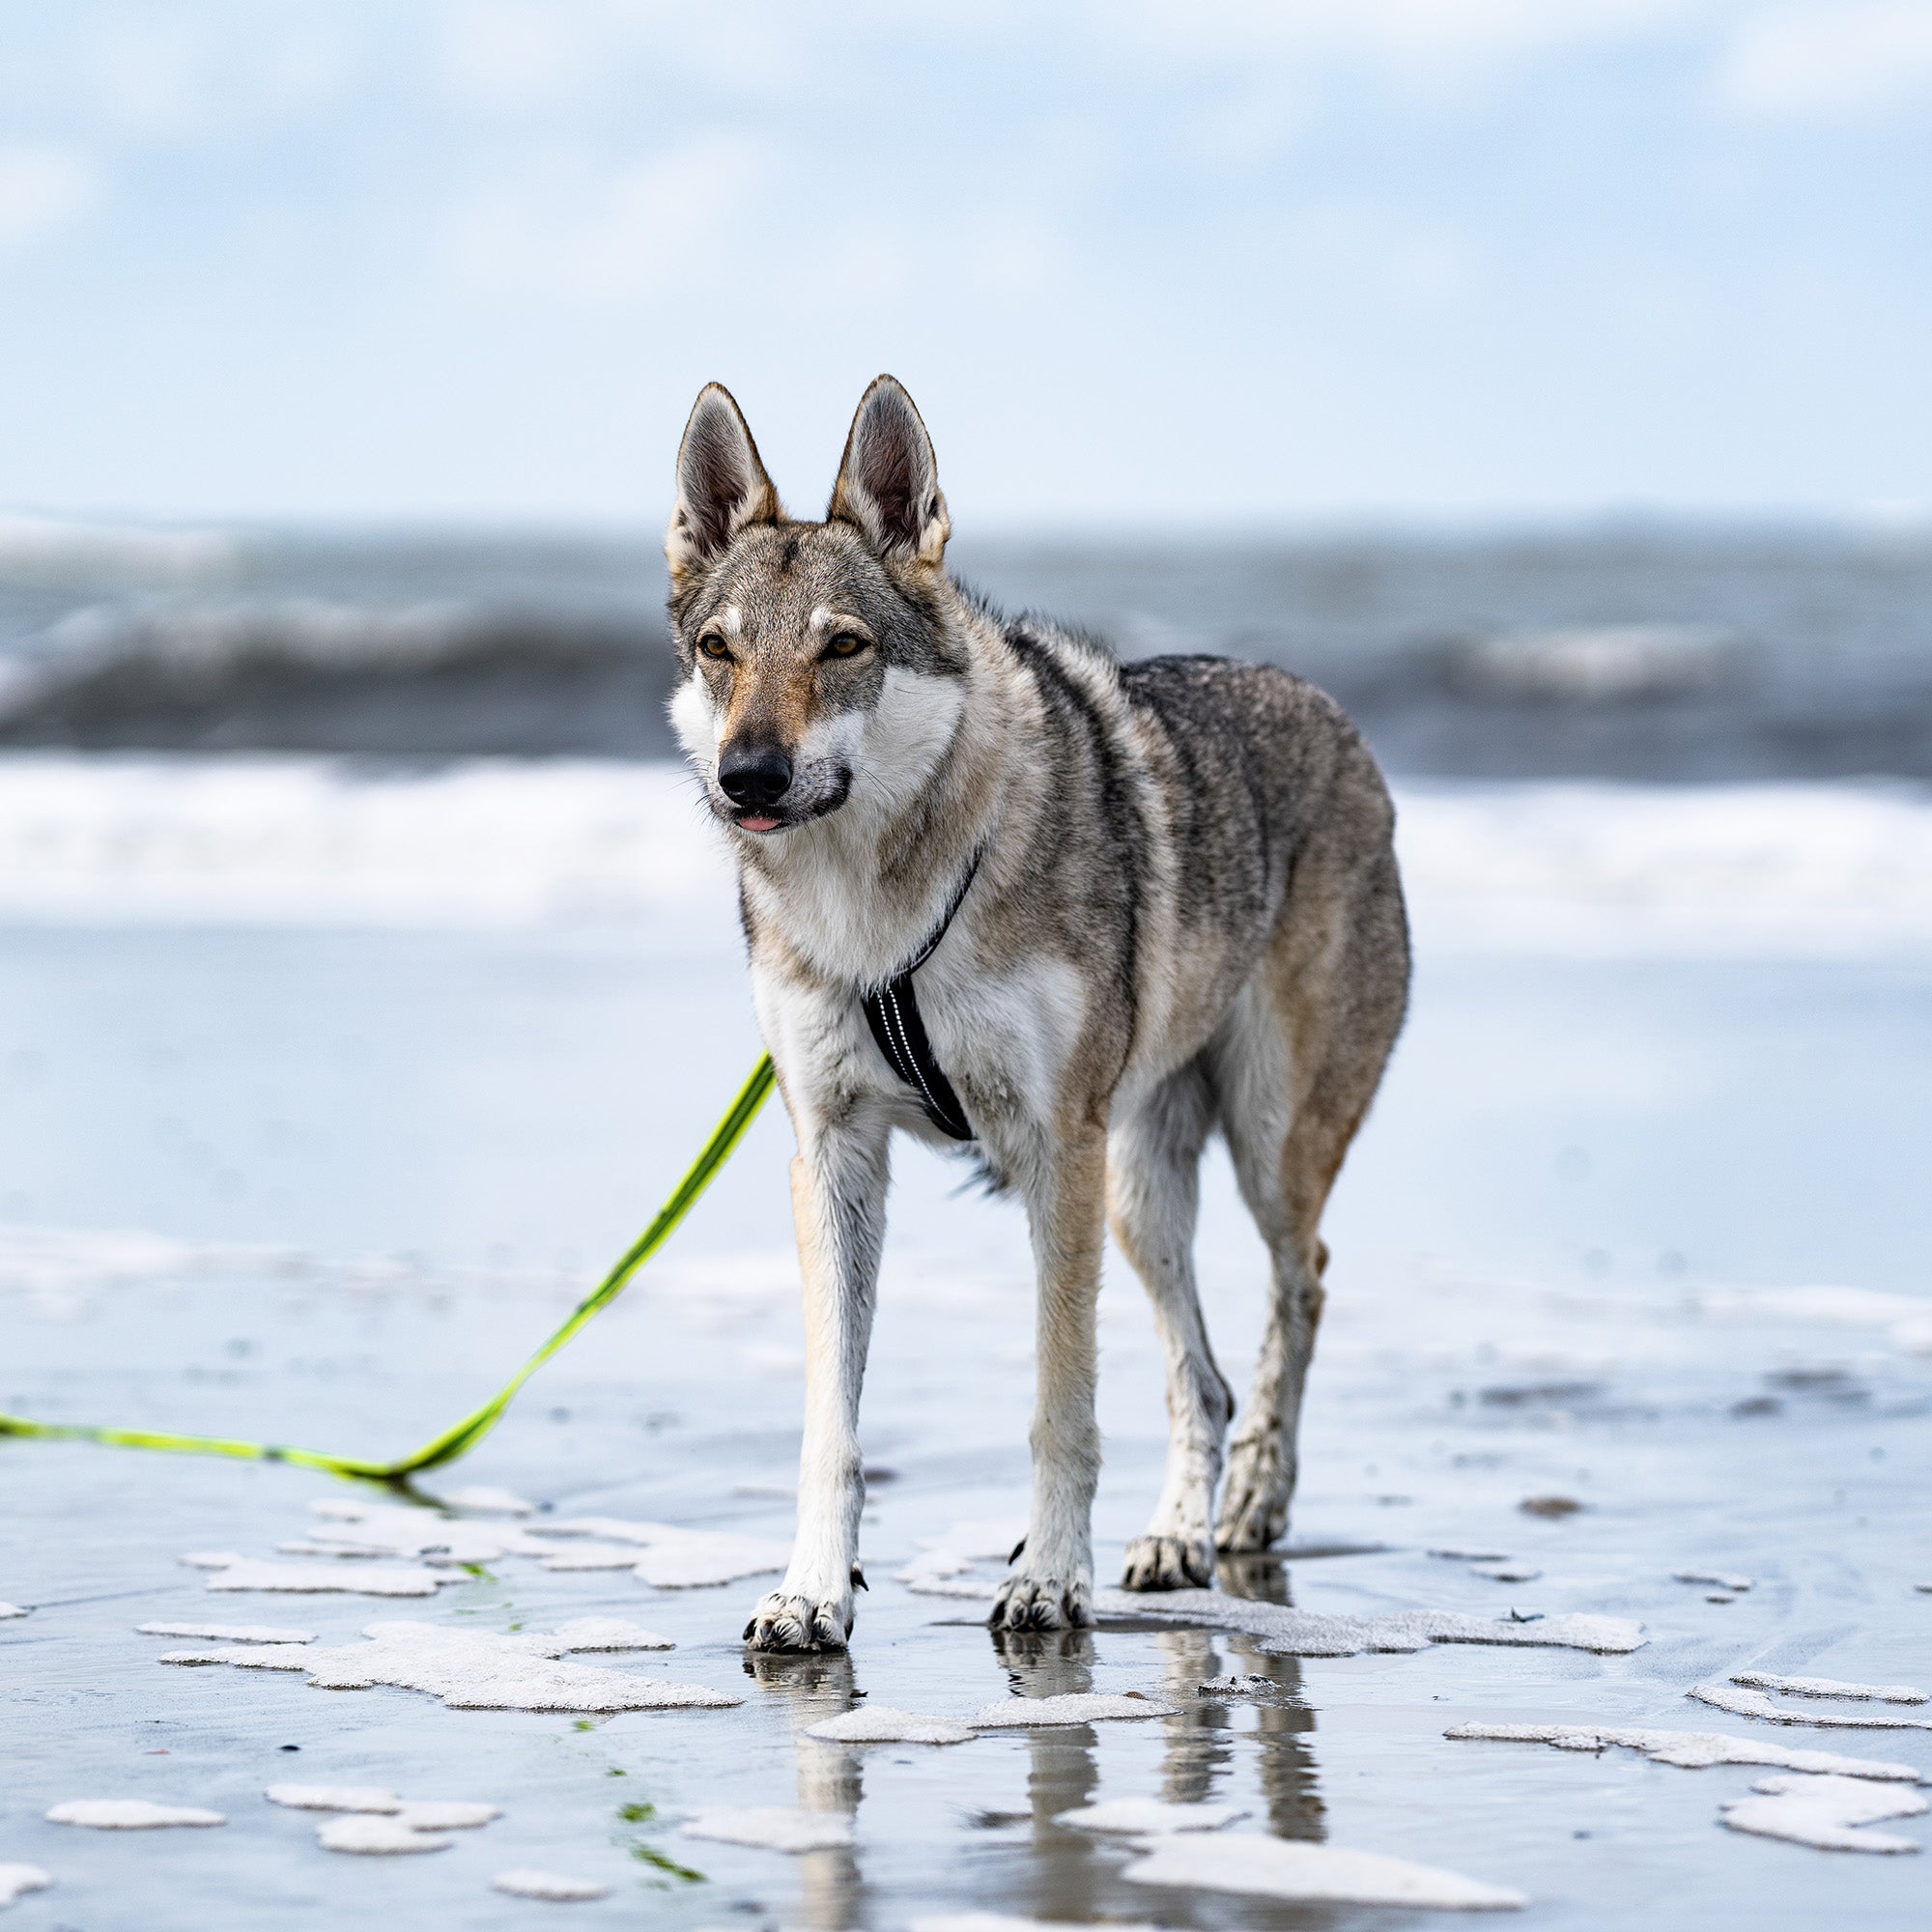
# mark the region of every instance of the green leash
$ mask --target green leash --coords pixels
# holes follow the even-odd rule
[[[111,1446],[290,1463],[323,1470],[343,1477],[394,1483],[463,1457],[490,1433],[528,1378],[618,1294],[673,1232],[740,1142],[775,1084],[773,1062],[764,1054],[681,1181],[656,1216],[607,1275],[499,1392],[473,1412],[411,1455],[390,1463],[377,1463],[296,1447],[158,1432],[40,1422],[0,1412],[0,1435],[49,1440],[84,1440]]]

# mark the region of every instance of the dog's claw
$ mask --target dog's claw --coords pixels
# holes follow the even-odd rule
[[[749,1647],[758,1651],[803,1653],[845,1650],[852,1626],[851,1608],[841,1602],[779,1591],[769,1594],[761,1601],[745,1630],[744,1638]]]
[[[1192,1539],[1150,1533],[1135,1538],[1127,1546],[1121,1587],[1133,1592],[1156,1592],[1194,1587],[1209,1587],[1213,1579],[1213,1551],[1206,1537]]]
[[[1094,1621],[1089,1585],[1082,1580],[1065,1584],[1054,1578],[1038,1578],[1021,1576],[1006,1579],[988,1621],[991,1628],[1014,1631],[1046,1631],[1091,1627]]]
[[[1252,1553],[1267,1549],[1286,1532],[1294,1482],[1294,1468],[1285,1462],[1278,1433],[1271,1431],[1262,1436],[1237,1439],[1230,1450],[1227,1480],[1215,1534],[1216,1548],[1227,1553]]]

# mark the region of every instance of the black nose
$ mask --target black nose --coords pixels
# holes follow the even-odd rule
[[[734,804],[743,807],[768,807],[778,803],[790,786],[793,771],[791,761],[782,750],[769,745],[728,748],[720,759],[719,783]]]

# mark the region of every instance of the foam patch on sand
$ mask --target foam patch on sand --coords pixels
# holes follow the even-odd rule
[[[567,1621],[557,1626],[554,1635],[570,1652],[617,1652],[674,1649],[674,1641],[629,1621],[611,1617],[590,1616]]]
[[[962,1720],[975,1729],[1049,1726],[1126,1719],[1142,1719],[1176,1716],[1176,1708],[1152,1697],[1131,1692],[1122,1694],[1072,1693],[1038,1698],[1011,1697],[988,1705]]]
[[[865,1705],[826,1721],[808,1727],[804,1735],[827,1742],[845,1744],[910,1743],[933,1746],[949,1746],[970,1741],[976,1734],[972,1728],[953,1719],[906,1712],[893,1707]]]
[[[43,1868],[26,1863],[0,1862],[0,1909],[4,1909],[25,1894],[50,1888],[53,1883],[52,1877]]]
[[[429,1510],[370,1503],[342,1498],[324,1498],[311,1503],[311,1510],[322,1520],[309,1531],[306,1542],[348,1554],[406,1557],[435,1557],[448,1564],[488,1564],[511,1555],[543,1555],[548,1548],[518,1527],[456,1520]]]
[[[683,1835],[796,1854],[851,1847],[853,1840],[853,1821],[846,1814],[814,1812],[780,1807],[708,1809],[686,1820],[681,1828]]]
[[[357,1690],[382,1685],[431,1693],[451,1709],[505,1709],[588,1713],[736,1706],[744,1700],[737,1694],[629,1675],[599,1665],[563,1662],[575,1645],[559,1634],[498,1634],[412,1622],[379,1622],[366,1627],[364,1643],[298,1648],[294,1659],[280,1659],[269,1648],[210,1657],[243,1667],[298,1669],[308,1672],[312,1689]]]
[[[161,1654],[156,1661],[163,1665],[186,1667],[224,1665],[262,1670],[305,1670],[313,1654],[304,1644],[262,1644],[251,1646],[234,1646],[218,1649],[174,1651]]]
[[[403,1799],[392,1791],[376,1787],[339,1786],[288,1783],[277,1783],[267,1788],[264,1795],[268,1802],[288,1808],[342,1813],[391,1815],[402,1812]]]
[[[403,1825],[412,1830],[432,1833],[478,1829],[503,1816],[501,1808],[492,1804],[470,1801],[412,1801],[404,1804],[397,1815]]]
[[[537,1505],[506,1489],[488,1486],[469,1486],[452,1492],[441,1499],[446,1507],[476,1514],[525,1517],[536,1513]]]
[[[1815,1698],[1876,1701],[1914,1705],[1927,1703],[1929,1693],[1915,1687],[1868,1685],[1825,1678],[1782,1676],[1760,1672],[1733,1673],[1730,1683],[1751,1689]]]
[[[301,1645],[313,1642],[317,1634],[287,1627],[265,1625],[235,1625],[205,1623],[151,1622],[136,1627],[138,1634],[156,1636],[197,1638],[240,1644]]]
[[[1570,1614],[1519,1623],[1440,1610],[1414,1610],[1375,1617],[1323,1615],[1205,1590],[1179,1590],[1151,1596],[1101,1589],[1094,1596],[1094,1609],[1108,1615],[1156,1619],[1238,1631],[1257,1638],[1262,1651],[1278,1655],[1340,1657],[1371,1652],[1415,1652],[1441,1641],[1542,1647],[1567,1647],[1603,1654],[1626,1654],[1645,1644],[1642,1626],[1634,1620],[1592,1614]]]
[[[1150,1798],[1122,1798],[1101,1802],[1057,1814],[1052,1821],[1059,1826],[1095,1833],[1148,1836],[1170,1833],[1215,1832],[1248,1815],[1244,1807],[1208,1803],[1181,1804]]]
[[[1445,1739],[1543,1743],[1564,1749],[1596,1752],[1614,1747],[1629,1747],[1657,1762],[1689,1769],[1704,1769],[1719,1765],[1758,1766],[1882,1781],[1918,1782],[1921,1774],[1910,1764],[1861,1759],[1825,1751],[1790,1748],[1771,1742],[1714,1733],[1627,1726],[1590,1726],[1467,1722],[1446,1729]]]
[[[1731,1714],[1791,1725],[1838,1728],[1932,1730],[1932,1719],[1886,1712],[1823,1711],[1776,1704],[1764,1691],[1709,1684],[1692,1687],[1687,1695]]]
[[[594,1517],[543,1525],[538,1534],[546,1538],[586,1537],[601,1540],[607,1554],[613,1546],[628,1546],[630,1553],[623,1563],[605,1563],[601,1554],[587,1563],[580,1553],[545,1548],[546,1569],[631,1567],[640,1581],[657,1588],[707,1587],[785,1569],[790,1560],[789,1543],[647,1521]]]
[[[54,1805],[43,1814],[48,1822],[100,1830],[143,1830],[172,1828],[203,1828],[226,1825],[224,1814],[197,1807],[163,1804],[136,1799],[65,1801]]]
[[[440,1573],[419,1567],[372,1563],[276,1563],[248,1558],[230,1552],[194,1552],[181,1558],[187,1566],[212,1572],[207,1588],[213,1592],[251,1591],[302,1594],[353,1594],[394,1598],[433,1596],[442,1584],[464,1580],[461,1572]]]
[[[1122,1876],[1135,1883],[1298,1900],[1447,1909],[1519,1909],[1529,1903],[1524,1894],[1441,1869],[1389,1857],[1252,1833],[1235,1833],[1207,1838],[1177,1835],[1155,1840],[1144,1856],[1124,1868]]]
[[[394,1817],[351,1815],[328,1820],[317,1828],[317,1843],[325,1850],[360,1856],[390,1856],[428,1853],[447,1849],[453,1842],[450,1838],[417,1831]]]
[[[1928,1802],[1915,1792],[1884,1788],[1843,1777],[1785,1776],[1761,1780],[1752,1787],[1754,1795],[1726,1802],[1719,1808],[1721,1822],[1733,1830],[1821,1849],[1882,1854],[1912,1854],[1920,1848],[1910,1838],[1858,1829],[1878,1821],[1925,1814]]]
[[[492,1889],[516,1897],[552,1902],[574,1902],[600,1899],[610,1895],[612,1888],[595,1881],[530,1868],[518,1868],[495,1875],[489,1882]]]

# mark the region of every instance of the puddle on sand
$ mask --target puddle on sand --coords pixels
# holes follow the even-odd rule
[[[849,1848],[854,1841],[851,1818],[833,1812],[814,1812],[783,1807],[752,1807],[739,1809],[722,1808],[696,1813],[682,1824],[683,1836],[772,1850],[794,1855]]]

